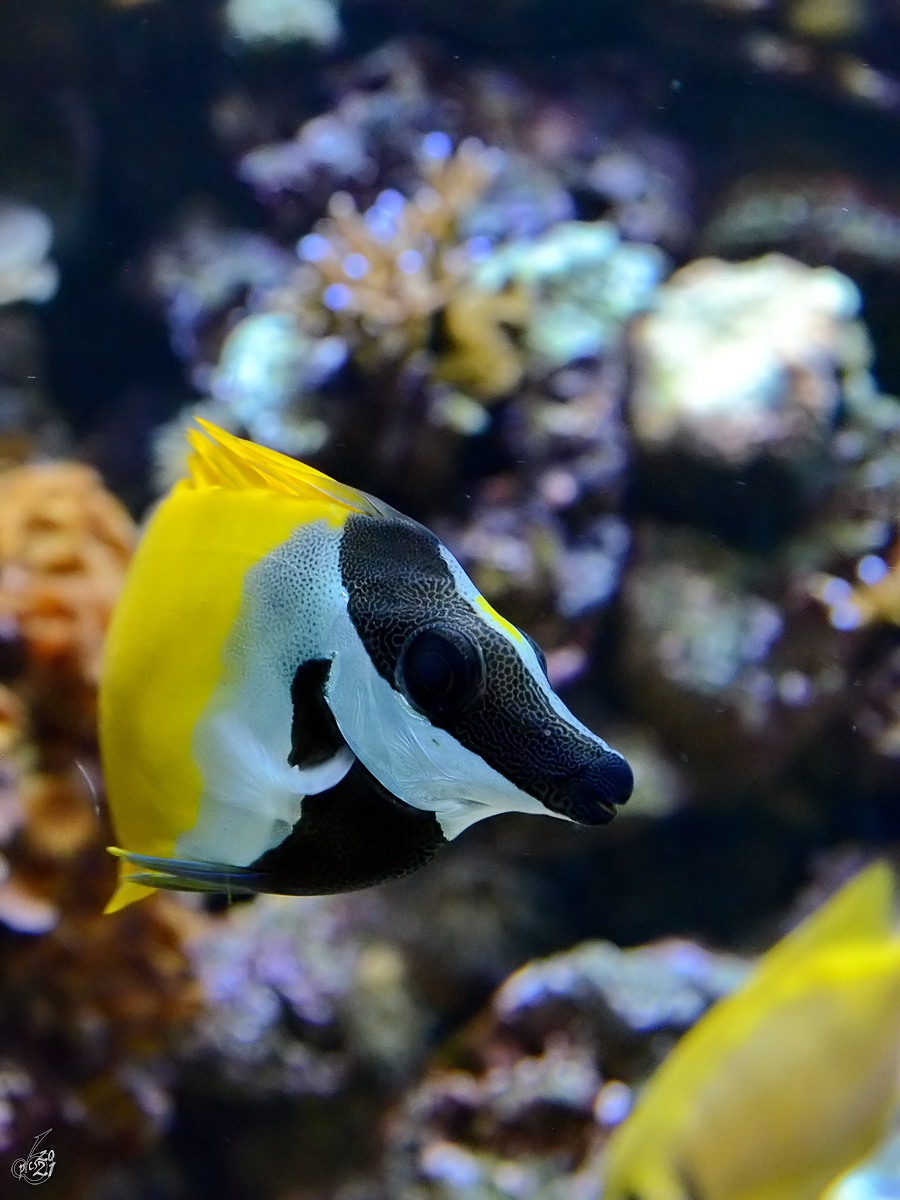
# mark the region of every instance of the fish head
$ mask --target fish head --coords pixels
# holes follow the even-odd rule
[[[388,511],[384,516],[353,515],[342,530],[339,573],[346,597],[346,622],[335,634],[335,654],[324,694],[344,737],[362,763],[401,800],[436,813],[446,836],[453,837],[477,819],[504,811],[541,812],[587,825],[607,824],[631,793],[634,778],[625,759],[573,716],[550,686],[543,655],[533,641],[503,618],[487,602],[446,547],[427,528]]]

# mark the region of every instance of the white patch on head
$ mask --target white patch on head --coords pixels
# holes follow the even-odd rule
[[[341,589],[338,557],[340,531],[320,522],[302,528],[253,567],[246,576],[239,617],[223,651],[224,673],[197,725],[191,747],[204,781],[196,825],[177,840],[176,856],[245,867],[285,839],[300,816],[303,798],[335,786],[352,767],[353,752],[344,746],[327,762],[306,770],[289,766],[293,712],[291,688],[298,665],[313,658],[332,657],[326,635],[339,611],[346,613],[346,600]]]

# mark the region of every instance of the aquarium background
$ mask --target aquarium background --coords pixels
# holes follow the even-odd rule
[[[605,1144],[640,1087],[709,1004],[742,982],[756,957],[872,857],[896,855],[900,829],[900,400],[900,7],[895,0],[593,0],[5,0],[0,15],[0,835],[0,1195],[25,1192],[9,1171],[47,1128],[56,1164],[40,1195],[109,1200],[590,1200],[602,1196]],[[143,515],[185,468],[184,431],[195,413],[382,497],[439,533],[496,608],[543,644],[551,679],[574,711],[634,764],[636,794],[610,828],[586,829],[540,818],[507,815],[472,827],[416,876],[355,895],[238,903],[163,895],[104,918],[114,879],[96,744],[96,691],[104,634]],[[898,1195],[900,1165],[890,1148],[857,1178],[854,1200]]]

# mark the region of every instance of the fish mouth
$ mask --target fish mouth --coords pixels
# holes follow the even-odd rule
[[[552,800],[543,802],[551,809],[579,824],[588,825],[605,825],[614,819],[620,806],[626,802],[632,794],[634,782],[632,769],[626,760],[614,751],[607,751],[598,755],[575,771],[556,780]]]

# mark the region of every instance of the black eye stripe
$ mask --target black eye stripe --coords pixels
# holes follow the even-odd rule
[[[427,626],[439,625],[454,628],[477,641],[483,654],[486,688],[475,702],[451,714],[429,714],[429,719],[522,790],[554,811],[580,819],[571,809],[572,793],[563,783],[603,755],[601,746],[562,719],[507,637],[487,623],[460,594],[437,539],[424,528],[401,518],[350,517],[343,528],[340,551],[341,579],[348,593],[348,613],[377,671],[398,691],[397,669],[400,653],[411,637]],[[609,751],[609,760],[622,761]]]

